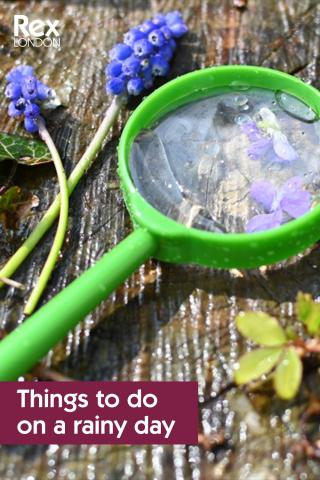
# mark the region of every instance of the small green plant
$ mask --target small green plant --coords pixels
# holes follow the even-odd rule
[[[294,330],[282,328],[277,319],[262,312],[243,312],[236,317],[236,326],[240,333],[245,337],[261,346],[261,347],[245,354],[241,357],[236,365],[234,375],[235,380],[238,385],[245,384],[272,372],[274,388],[278,396],[285,400],[292,399],[297,393],[301,384],[303,369],[302,359],[313,353],[320,353],[320,315],[320,303],[315,303],[309,294],[298,293],[296,304],[296,313],[298,320],[304,324],[306,332],[311,338],[304,339],[298,336]]]

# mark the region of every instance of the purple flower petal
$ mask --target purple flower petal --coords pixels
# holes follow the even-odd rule
[[[265,157],[265,160],[269,163],[280,163],[285,164],[289,162],[285,161],[277,155],[276,154],[273,148],[270,148],[267,153]],[[273,147],[272,142],[272,140],[270,140],[271,144],[271,147]]]
[[[250,142],[254,142],[260,140],[261,136],[262,136],[260,131],[257,126],[255,122],[248,122],[241,125],[242,132],[246,134]]]
[[[312,198],[311,194],[303,189],[303,178],[296,176],[287,180],[278,193],[271,183],[267,181],[258,181],[253,183],[250,190],[250,194],[251,198],[260,204],[268,214],[255,215],[248,223],[246,230],[248,233],[266,230],[280,226],[283,221],[283,213],[285,213],[291,218],[297,218],[308,212],[311,208]]]
[[[247,152],[250,158],[257,160],[263,156],[269,149],[271,146],[271,139],[261,136],[262,137],[258,140],[252,143],[251,144],[248,148]]]
[[[300,189],[300,190],[290,192],[285,195],[280,202],[280,208],[293,218],[297,218],[303,215],[309,211],[311,207],[311,197],[310,193],[304,190]]]
[[[283,217],[281,210],[277,210],[276,212],[269,214],[263,214],[254,216],[248,223],[246,228],[246,232],[249,233],[263,231],[278,227],[281,225]]]
[[[280,199],[280,207],[289,215],[293,218],[297,218],[302,215],[309,211],[311,207],[311,196],[309,192],[303,190],[303,180],[300,176],[295,176],[286,181],[281,190],[279,195]]]
[[[297,153],[291,145],[285,135],[279,131],[275,131],[272,138],[273,143],[273,147],[275,154],[282,160],[280,161],[289,162],[296,160],[298,157]]]
[[[272,210],[272,206],[274,201],[276,197],[276,190],[270,182],[266,181],[256,181],[251,185],[250,192],[250,197],[262,206],[266,212],[270,213]]]
[[[242,130],[247,136],[251,145],[248,148],[248,154],[252,159],[256,160],[265,154],[272,145],[272,140],[269,138],[263,135],[257,126],[255,122],[249,122],[242,125]]]

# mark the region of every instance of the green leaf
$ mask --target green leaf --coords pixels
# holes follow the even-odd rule
[[[236,317],[236,325],[240,333],[247,338],[263,346],[279,346],[284,344],[287,340],[285,332],[274,317],[272,317],[262,312],[243,312]]]
[[[293,326],[290,325],[285,328],[285,331],[288,341],[295,341],[298,337],[297,333]]]
[[[281,398],[285,400],[289,400],[293,398],[297,393],[301,383],[303,369],[301,360],[295,348],[291,347],[287,349],[286,348],[280,362],[277,367],[275,372],[274,381],[274,385],[277,395]]]
[[[45,143],[39,140],[36,140],[0,132],[0,161],[6,160],[8,159],[15,160],[19,163],[26,165],[36,165],[52,161],[50,153]]]
[[[296,303],[296,312],[298,317],[301,322],[305,323],[312,310],[312,305],[313,301],[311,295],[309,294],[305,294],[301,292],[299,292],[297,296]]]
[[[34,195],[30,192],[22,189],[16,186],[14,186],[6,190],[4,194],[0,195],[0,223],[2,223],[5,228],[15,228],[17,223],[22,219],[27,216],[32,208],[38,206],[39,202],[38,197]]]
[[[301,322],[305,324],[309,334],[313,335],[319,333],[320,327],[320,304],[313,301],[310,294],[304,294],[301,292],[299,292],[297,297],[296,306],[296,313],[298,318]]]
[[[277,363],[280,357],[283,350],[282,348],[261,348],[250,352],[242,356],[239,360],[238,364],[235,369],[234,378],[237,384],[244,384],[249,382],[258,378],[264,374],[268,373]]]

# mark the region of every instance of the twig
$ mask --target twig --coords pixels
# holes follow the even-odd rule
[[[8,278],[2,277],[0,277],[0,282],[1,282],[9,286],[23,290],[25,289],[25,286],[21,283]]]
[[[198,436],[198,442],[199,446],[203,447],[205,451],[213,451],[218,448],[220,448],[226,445],[227,441],[225,433],[222,429],[216,433],[208,434],[199,433]]]
[[[38,378],[42,380],[62,381],[66,381],[71,382],[75,380],[71,378],[59,373],[52,369],[48,368],[41,364],[39,364],[32,370],[32,374]]]
[[[247,0],[234,0],[233,3],[234,7],[241,9],[245,9],[247,6]]]
[[[313,398],[301,417],[300,423],[301,437],[299,441],[294,445],[293,450],[297,452],[305,454],[308,457],[318,459],[320,458],[320,445],[318,440],[313,441],[310,437],[307,431],[307,424],[309,420],[313,417],[318,417],[320,413],[320,403],[318,398]]]
[[[199,408],[204,407],[211,403],[216,401],[218,398],[226,393],[236,386],[235,382],[232,381],[221,387],[219,391],[215,393],[215,395],[208,398],[206,398],[201,402],[199,402]]]

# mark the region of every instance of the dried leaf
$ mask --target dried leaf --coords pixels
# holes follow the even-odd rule
[[[249,312],[251,311],[239,314],[236,319],[236,325],[240,333],[247,338],[263,346],[279,346],[284,344],[287,340],[285,332],[274,317],[272,317],[262,312]]]
[[[281,398],[285,400],[290,400],[296,395],[301,383],[303,369],[301,360],[295,348],[291,347],[286,349],[280,362],[277,367],[275,372],[274,383],[275,388],[277,395]]]
[[[45,143],[39,140],[30,139],[18,136],[0,132],[0,161],[6,160],[8,159],[15,160],[19,163],[26,165],[38,165],[52,161],[50,153]]]
[[[280,357],[283,350],[282,348],[261,348],[250,352],[244,355],[240,358],[235,370],[234,378],[237,384],[244,384],[256,379],[269,372],[278,362]]]
[[[11,229],[15,228],[18,222],[29,214],[30,210],[38,205],[39,201],[38,197],[34,195],[29,191],[23,190],[20,187],[14,186],[7,190],[0,197],[0,221],[6,229]]]

